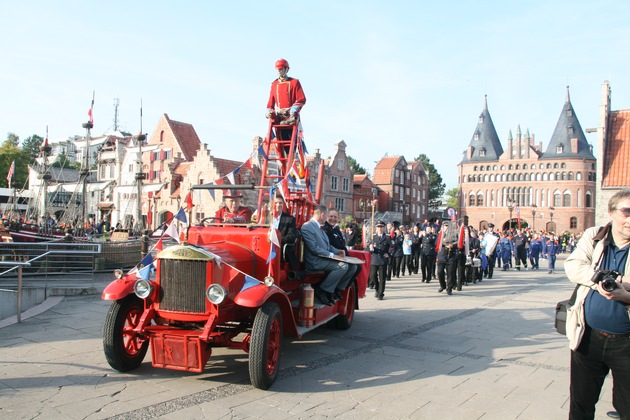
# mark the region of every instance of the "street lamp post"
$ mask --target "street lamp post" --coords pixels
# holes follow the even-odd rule
[[[513,201],[510,199],[508,199],[507,203],[507,207],[509,211],[509,229],[512,229],[512,212],[515,206]]]
[[[374,219],[375,209],[377,202],[376,198],[377,190],[376,188],[372,188],[372,195],[371,208],[372,212],[371,213],[371,235],[374,235]]]
[[[535,218],[537,210],[537,206],[536,204],[532,204],[532,210],[531,208],[532,218],[532,228],[535,232]]]
[[[549,207],[550,219],[550,226],[555,232],[555,227],[553,223],[553,218],[555,210],[555,208],[551,206]]]

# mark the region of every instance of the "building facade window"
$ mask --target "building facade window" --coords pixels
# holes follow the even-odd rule
[[[576,217],[571,217],[570,220],[570,229],[577,229],[578,225],[578,222]]]
[[[345,169],[345,164],[344,159],[338,159],[338,170],[340,171],[344,171]]]
[[[337,197],[336,199],[335,197],[335,208],[340,212],[344,212],[345,210],[345,202],[344,198]]]
[[[349,185],[350,183],[348,178],[343,178],[342,181],[342,191],[345,192],[349,192],[350,188]]]
[[[332,176],[331,179],[331,190],[336,191],[338,190],[338,177],[336,176]]]

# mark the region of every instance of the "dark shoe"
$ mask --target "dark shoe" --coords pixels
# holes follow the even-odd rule
[[[331,306],[335,303],[329,298],[329,293],[321,289],[317,288],[316,288],[314,292],[315,297],[318,301],[324,305],[329,306]]]
[[[380,296],[379,295],[377,291],[376,291],[374,295],[376,297]]]
[[[442,288],[439,288],[438,293],[440,293],[444,291],[446,289]]]
[[[369,289],[374,289],[374,285],[373,284],[369,284],[371,285],[368,285]]]
[[[333,294],[333,297],[334,301],[339,301],[343,300],[343,296],[341,294],[341,290],[338,289],[337,288]]]
[[[458,286],[457,289],[457,291],[462,291],[462,286]]]
[[[447,290],[447,295],[452,295],[452,290]]]
[[[384,299],[384,295],[379,295],[377,299],[379,300],[383,300]]]
[[[428,280],[425,282],[430,283],[431,280]]]

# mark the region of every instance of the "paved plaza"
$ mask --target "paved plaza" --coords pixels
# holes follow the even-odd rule
[[[396,278],[388,282],[384,301],[377,301],[370,292],[361,302],[352,327],[345,332],[322,326],[298,341],[284,338],[279,378],[269,390],[262,391],[249,386],[247,354],[239,350],[215,349],[202,375],[152,368],[149,354],[140,368],[125,375],[110,369],[102,352],[101,331],[109,303],[101,301],[99,295],[70,296],[48,302],[50,306],[39,314],[0,328],[0,419],[101,419],[105,418],[220,419],[502,419],[564,419],[568,417],[569,355],[567,339],[554,331],[553,324],[555,302],[569,297],[573,288],[562,271],[563,254],[556,274],[549,275],[544,271],[495,271],[495,277],[449,295],[438,293],[438,282],[423,283],[418,275]],[[604,419],[611,408],[611,380],[607,378],[597,410],[597,419]],[[105,277],[94,278],[97,288],[106,285]]]

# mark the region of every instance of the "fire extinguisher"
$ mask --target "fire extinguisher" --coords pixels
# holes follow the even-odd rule
[[[314,323],[314,290],[309,283],[301,286],[300,306],[299,317],[299,322],[300,326],[305,327],[311,327]]]

